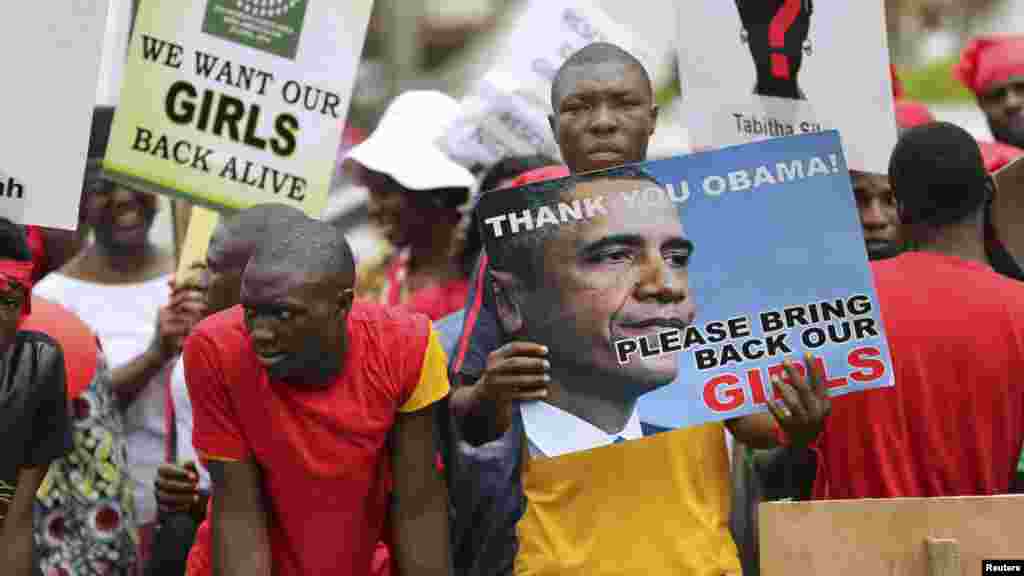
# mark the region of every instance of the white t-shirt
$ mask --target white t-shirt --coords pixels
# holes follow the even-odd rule
[[[192,461],[196,463],[199,474],[199,489],[209,489],[210,481],[208,472],[200,462],[192,442],[193,422],[192,408],[184,373],[183,361],[180,356],[175,362],[171,378],[172,398],[175,418],[177,461],[180,463],[188,461]]]
[[[143,283],[114,285],[100,284],[74,279],[58,273],[51,273],[34,286],[33,293],[58,303],[73,311],[98,335],[112,369],[124,365],[145,351],[152,341],[159,308],[167,303],[170,295],[169,274]],[[153,486],[157,469],[165,458],[165,410],[166,392],[163,388],[169,365],[143,388],[124,414],[124,423],[129,471],[133,481],[136,518],[143,524],[155,521],[157,510]]]

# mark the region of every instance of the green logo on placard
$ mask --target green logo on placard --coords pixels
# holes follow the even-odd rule
[[[284,58],[293,59],[296,54],[308,0],[208,0],[203,32],[230,41],[268,52]]]

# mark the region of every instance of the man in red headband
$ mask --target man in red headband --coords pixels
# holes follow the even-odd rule
[[[52,461],[63,456],[70,450],[71,442],[63,353],[59,344],[50,337],[38,332],[20,329],[30,312],[32,258],[22,227],[0,218],[0,360],[3,377],[0,381],[0,434],[4,439],[0,459],[0,561],[5,575],[30,576],[34,569],[34,545],[33,528],[35,496]]]
[[[954,68],[953,75],[976,95],[979,106],[985,115],[994,138],[999,142],[1024,148],[1024,36],[1013,36],[986,36],[973,39],[964,50],[960,61]]]

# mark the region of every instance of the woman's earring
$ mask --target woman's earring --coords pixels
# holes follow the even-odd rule
[[[803,51],[807,56],[811,56],[813,53],[813,47],[811,42],[808,38],[804,43],[803,46]]]
[[[740,40],[742,44],[747,44],[748,40],[748,36],[749,36],[747,31],[745,28],[741,28],[740,36]]]

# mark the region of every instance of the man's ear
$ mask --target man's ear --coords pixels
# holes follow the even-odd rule
[[[657,123],[658,115],[660,111],[660,107],[656,105],[651,108],[650,112],[651,118],[651,127],[648,135],[653,135],[655,131]]]
[[[350,287],[339,292],[338,295],[337,303],[339,315],[344,315],[351,309],[354,299],[354,290]]]
[[[992,175],[988,175],[986,180],[985,189],[986,189],[985,196],[985,205],[989,205],[994,199],[997,191],[997,186],[994,178]]]
[[[521,281],[514,274],[491,269],[490,274],[490,279],[495,299],[496,313],[505,333],[509,335],[516,334],[523,330],[525,323],[522,307],[523,286]]]

